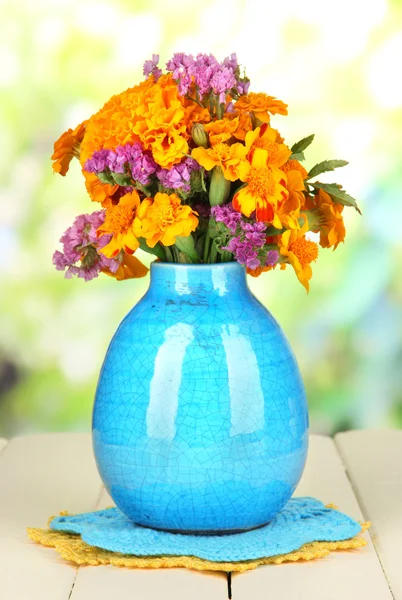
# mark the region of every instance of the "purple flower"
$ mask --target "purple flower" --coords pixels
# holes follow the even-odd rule
[[[242,215],[237,211],[233,208],[231,204],[225,204],[227,205],[213,207],[210,212],[217,222],[222,222],[233,234],[236,232],[238,224],[242,221]]]
[[[167,68],[172,74],[173,78],[177,81],[180,95],[186,95],[193,81],[197,87],[197,91],[201,100],[212,92],[219,97],[219,102],[224,103],[228,92],[234,88],[240,93],[245,93],[244,89],[248,89],[249,83],[247,79],[240,79],[238,63],[236,54],[232,54],[220,64],[212,54],[198,54],[195,59],[192,55],[187,55],[183,53],[176,53],[166,64]]]
[[[238,67],[238,61],[236,53],[231,53],[230,57],[226,57],[223,62],[223,65],[230,69],[235,73]]]
[[[109,150],[103,149],[98,151],[94,152],[91,158],[87,160],[84,166],[84,170],[94,173],[98,173],[104,171],[107,165],[107,161],[109,153]]]
[[[107,167],[109,168],[111,172],[122,174],[125,172],[125,164],[128,160],[128,150],[126,146],[118,146],[115,151],[110,150],[107,157],[106,162]]]
[[[110,242],[111,235],[107,234],[97,238],[97,229],[103,224],[105,217],[105,211],[101,210],[90,214],[79,215],[75,220],[72,226],[68,228],[60,239],[63,245],[63,252],[55,251],[53,257],[53,262],[57,270],[66,271],[64,276],[68,279],[75,275],[88,281],[98,276],[103,269],[108,269],[115,274],[120,264],[118,260],[106,258],[103,254],[97,251]]]
[[[195,170],[200,170],[200,165],[193,158],[187,158],[179,164],[173,166],[170,170],[159,168],[156,173],[157,177],[164,187],[170,189],[181,189],[185,192],[190,192],[190,181],[191,173]]]
[[[279,256],[279,252],[274,250],[272,250],[267,253],[267,255],[265,265],[268,266],[273,266],[278,262]]]
[[[134,144],[127,144],[123,146],[119,146],[114,150],[108,150],[104,149],[94,152],[91,158],[87,160],[84,166],[84,170],[98,174],[108,169],[113,173],[123,174],[129,171],[133,179],[144,185],[150,184],[150,178],[156,171],[158,167],[153,158],[151,153],[143,150],[141,144],[136,143]]]
[[[261,265],[258,255],[258,248],[255,248],[252,242],[244,239],[242,240],[240,236],[231,239],[227,245],[221,249],[226,250],[234,254],[235,258],[239,263],[244,265],[250,269],[254,269]]]
[[[222,246],[222,250],[226,250],[233,254],[236,261],[250,269],[253,270],[261,266],[272,266],[277,263],[279,256],[278,252],[274,250],[267,251],[266,246],[266,230],[267,224],[263,222],[250,221],[246,221],[243,215],[235,210],[231,204],[213,207],[211,210],[211,214],[215,221],[223,223],[228,229],[232,237],[227,241],[226,246]]]
[[[147,79],[152,74],[154,77],[157,81],[162,74],[162,70],[158,67],[159,59],[159,55],[157,54],[153,54],[151,60],[144,61],[143,72]]]
[[[236,86],[236,88],[239,94],[242,95],[246,95],[248,92],[250,85],[250,81],[248,80],[239,80]]]
[[[233,73],[228,68],[224,67],[224,68],[215,72],[211,79],[210,84],[213,92],[217,95],[219,95],[219,103],[225,103],[226,99],[226,93],[236,85],[236,79]]]

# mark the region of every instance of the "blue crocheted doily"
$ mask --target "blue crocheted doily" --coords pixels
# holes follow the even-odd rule
[[[280,513],[269,524],[258,529],[238,534],[202,536],[169,533],[135,525],[118,508],[109,508],[104,510],[76,515],[55,517],[50,524],[52,530],[81,534],[82,540],[88,544],[110,551],[139,556],[165,556],[169,555],[184,556],[194,556],[211,561],[224,562],[232,562],[248,560],[288,553],[314,541],[337,541],[352,538],[361,531],[361,525],[350,517],[334,509],[326,508],[322,502],[310,497],[292,498]]]

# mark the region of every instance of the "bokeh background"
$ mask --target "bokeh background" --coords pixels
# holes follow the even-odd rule
[[[282,325],[296,353],[308,392],[312,430],[329,434],[342,429],[402,425],[402,243],[402,88],[400,69],[402,58],[402,2],[398,0],[339,0],[335,3],[312,0],[265,3],[260,0],[205,0],[201,3],[178,0],[0,0],[0,146],[1,150],[0,173],[0,436],[36,431],[89,430],[96,381],[109,340],[122,318],[147,289],[147,279],[117,283],[106,276],[87,284],[80,280],[66,280],[52,267],[51,258],[59,238],[77,214],[94,210],[85,190],[77,162],[65,178],[52,174],[50,157],[54,140],[68,127],[73,127],[94,112],[112,95],[138,82],[142,77],[142,63],[159,51],[163,64],[175,51],[211,52],[221,59],[235,51],[251,79],[251,91],[265,91],[290,104],[289,116],[272,119],[290,144],[315,131],[316,140],[307,153],[309,167],[326,157],[350,160],[350,165],[321,180],[338,180],[358,201],[364,216],[346,210],[347,239],[335,252],[321,249],[308,297],[291,270],[265,274],[249,284]]]

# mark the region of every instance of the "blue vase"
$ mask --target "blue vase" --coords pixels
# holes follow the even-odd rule
[[[151,266],[151,282],[147,293],[123,320],[111,342],[100,374],[93,414],[93,446],[99,472],[108,491],[118,507],[135,523],[157,529],[200,533],[245,531],[268,523],[290,498],[302,474],[308,447],[308,417],[305,393],[298,367],[288,343],[276,321],[248,289],[244,267],[235,262],[210,265],[185,265],[154,262]]]

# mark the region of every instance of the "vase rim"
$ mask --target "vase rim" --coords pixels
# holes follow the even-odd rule
[[[204,269],[204,270],[217,269],[236,269],[245,270],[245,266],[240,264],[236,261],[232,261],[220,263],[204,264],[175,263],[163,262],[158,260],[152,262],[150,266],[151,270],[164,268],[165,269],[195,269],[199,270]]]

